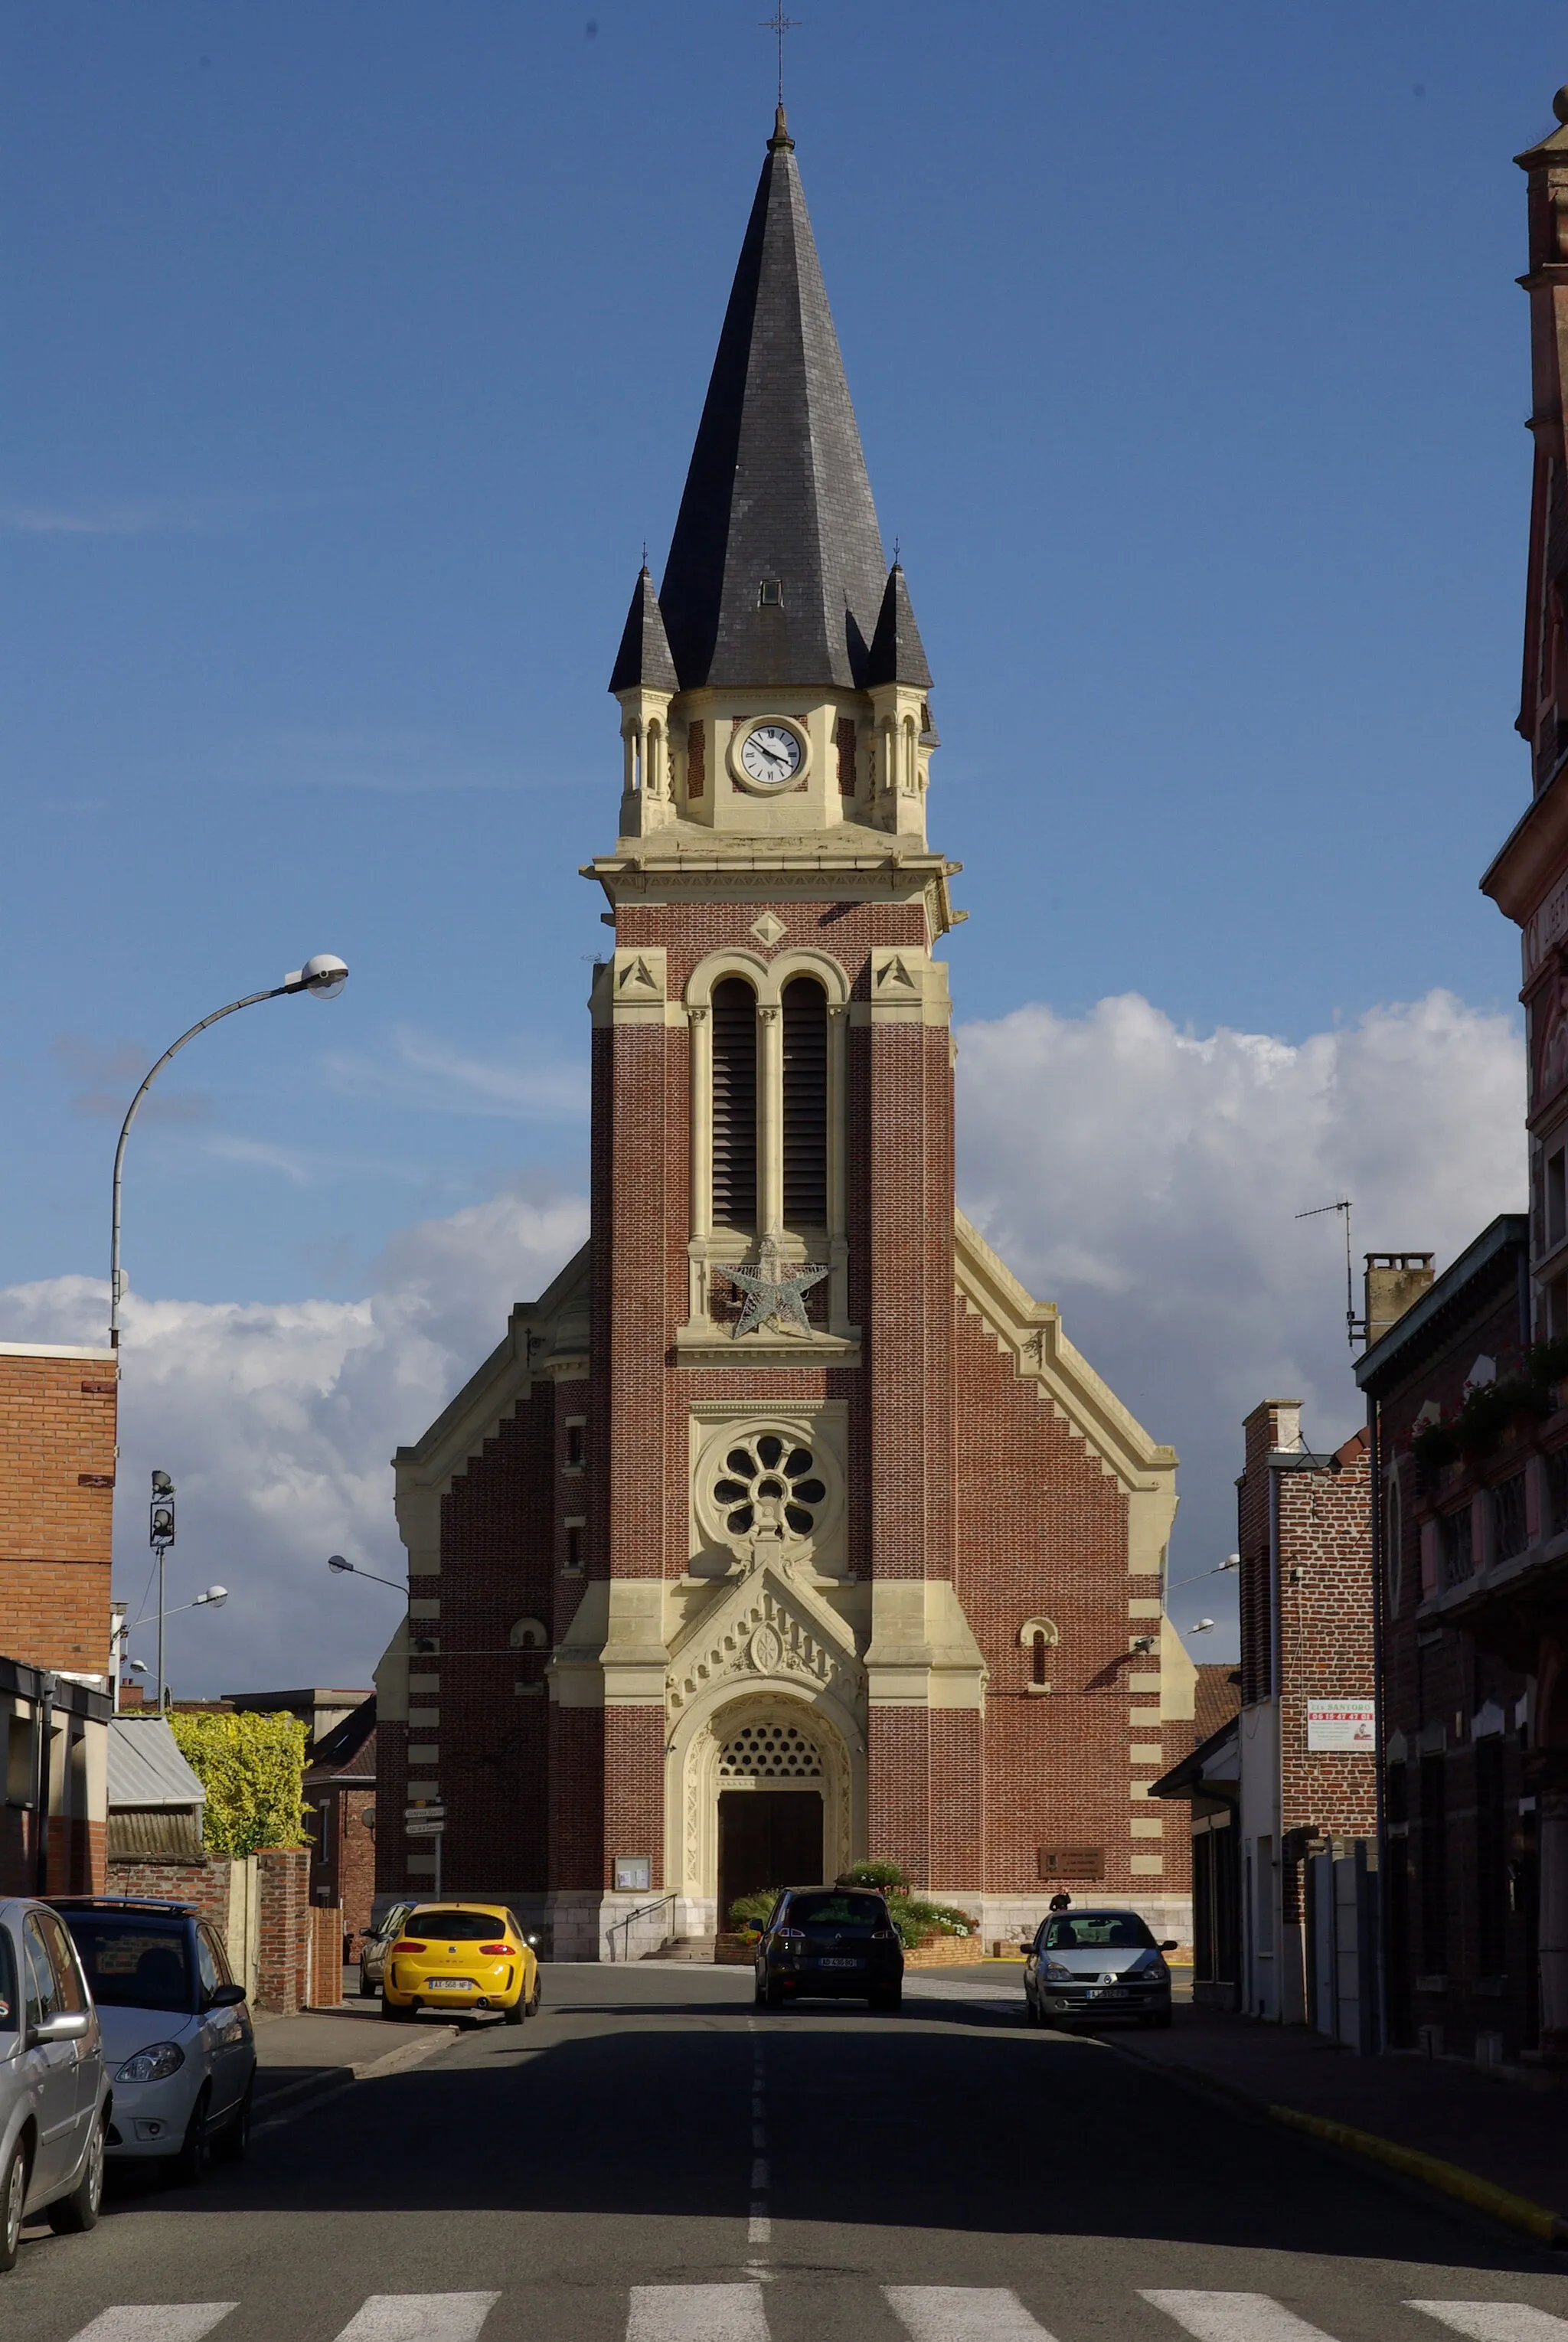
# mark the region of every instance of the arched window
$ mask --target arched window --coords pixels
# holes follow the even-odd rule
[[[827,1000],[823,986],[812,977],[795,977],[783,987],[783,1205],[785,1225],[794,1228],[824,1226],[827,1219]]]
[[[757,1027],[755,995],[742,977],[727,977],[714,986],[712,996],[712,1216],[714,1226],[749,1230],[755,1226],[757,1205]]]
[[[1032,1681],[1036,1687],[1044,1687],[1047,1682],[1047,1641],[1044,1631],[1037,1628],[1032,1638]]]

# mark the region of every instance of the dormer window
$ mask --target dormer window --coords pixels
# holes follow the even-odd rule
[[[764,578],[760,581],[758,592],[758,607],[779,608],[783,606],[783,584],[780,578]]]

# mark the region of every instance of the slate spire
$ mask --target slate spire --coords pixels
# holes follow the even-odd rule
[[[867,686],[895,683],[929,690],[932,680],[901,564],[895,561],[888,575],[864,677]]]
[[[884,593],[884,559],[864,456],[790,136],[781,105],[744,237],[659,596],[664,626],[682,688],[863,685],[868,642]]]
[[[613,693],[639,686],[672,694],[680,688],[660,606],[645,561],[634,589],[608,688]]]

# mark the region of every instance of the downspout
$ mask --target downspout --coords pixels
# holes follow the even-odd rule
[[[1378,1879],[1371,1898],[1373,1925],[1372,1967],[1376,1987],[1373,2053],[1382,2053],[1387,2043],[1387,1983],[1384,1960],[1387,1862],[1385,1794],[1385,1718],[1383,1692],[1384,1592],[1387,1574],[1384,1556],[1379,1406],[1370,1388],[1367,1394],[1370,1528],[1369,1547],[1371,1556],[1374,1733],[1374,1827]]]
[[[53,1670],[36,1670],[38,1732],[37,1799],[36,1811],[38,1821],[35,1859],[35,1895],[41,1899],[47,1896],[50,1807],[52,1787],[52,1747],[54,1701],[56,1679]]]
[[[1279,1538],[1280,1511],[1280,1473],[1271,1461],[1266,1467],[1269,1473],[1268,1522],[1269,1526],[1268,1587],[1270,1606],[1270,1692],[1273,1706],[1274,1752],[1272,1806],[1272,1876],[1264,1884],[1271,1901],[1273,1958],[1273,1979],[1276,2007],[1273,2021],[1284,2023],[1283,1977],[1284,1962],[1283,1912],[1283,1686],[1281,1682],[1282,1635]]]

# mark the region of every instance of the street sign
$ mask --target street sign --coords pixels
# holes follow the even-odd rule
[[[441,1836],[444,1827],[444,1818],[411,1820],[405,1821],[405,1836]]]
[[[404,1807],[405,1820],[412,1821],[423,1819],[436,1820],[444,1818],[444,1805],[434,1802],[426,1804],[410,1804]]]

